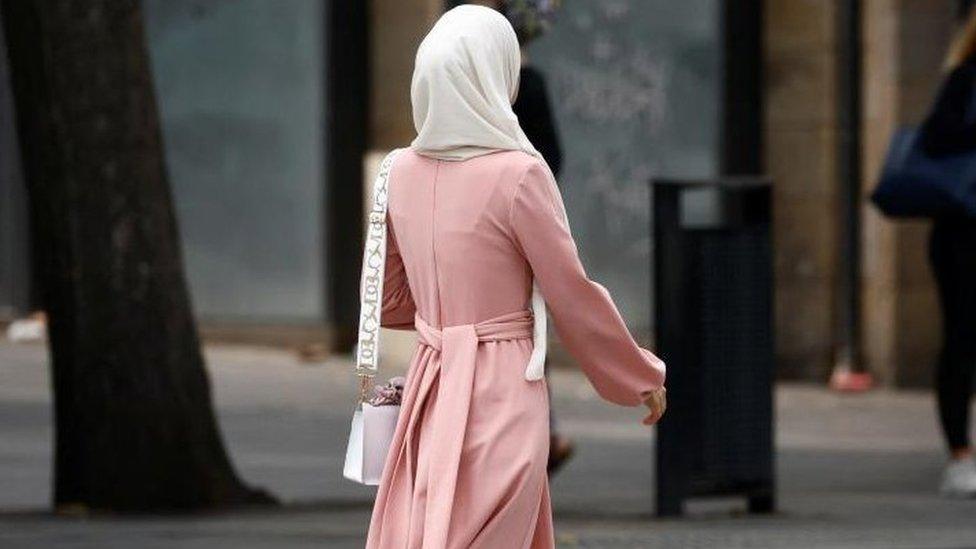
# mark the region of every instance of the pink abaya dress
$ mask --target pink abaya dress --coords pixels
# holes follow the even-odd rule
[[[658,358],[635,343],[605,288],[587,278],[563,215],[561,197],[546,168],[534,157],[519,151],[499,152],[456,162],[435,160],[405,149],[396,157],[390,177],[387,261],[382,322],[387,327],[417,330],[419,342],[409,368],[400,416],[372,512],[367,549],[549,548],[555,546],[546,469],[549,442],[548,399],[544,380],[526,381],[525,368],[532,350],[532,316],[529,306],[533,276],[541,289],[560,338],[602,397],[620,405],[636,406],[664,382],[664,365]]]

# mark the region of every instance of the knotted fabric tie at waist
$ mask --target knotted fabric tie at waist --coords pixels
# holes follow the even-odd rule
[[[431,326],[419,315],[415,315],[415,325],[420,342],[442,352],[448,347],[447,341],[465,341],[476,344],[481,341],[494,341],[520,339],[530,339],[533,335],[533,316],[531,311],[524,310],[498,316],[475,324],[459,325],[438,329]]]
[[[533,316],[531,311],[525,310],[506,314],[474,324],[457,325],[438,329],[431,326],[418,315],[414,319],[420,342],[440,352],[439,379],[437,394],[438,412],[431,417],[431,438],[443,446],[442,451],[433,452],[430,457],[430,472],[426,513],[430,516],[450,516],[456,491],[457,478],[472,395],[477,352],[479,342],[526,339],[533,338]],[[431,531],[425,531],[425,544],[430,539],[432,547],[445,547],[447,542],[448,532],[436,526]],[[512,374],[522,377],[526,365],[520,364],[512,368]],[[441,521],[434,521],[431,525],[439,525]]]

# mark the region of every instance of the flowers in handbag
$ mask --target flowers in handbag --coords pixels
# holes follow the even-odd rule
[[[386,384],[374,386],[374,396],[369,400],[369,404],[373,406],[397,406],[401,404],[404,385],[405,385],[405,378],[399,376],[390,379]]]

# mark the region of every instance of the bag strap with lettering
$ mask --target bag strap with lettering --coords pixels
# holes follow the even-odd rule
[[[378,369],[379,337],[381,323],[387,240],[387,230],[386,221],[389,191],[389,177],[394,159],[399,149],[389,153],[380,164],[379,170],[374,182],[371,207],[368,213],[367,227],[364,250],[360,291],[360,312],[355,372],[360,377],[361,387],[360,402],[365,399],[365,392]]]

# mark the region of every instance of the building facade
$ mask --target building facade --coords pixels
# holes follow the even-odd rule
[[[961,5],[951,0],[760,0],[734,4],[751,5],[761,16],[761,168],[774,182],[775,320],[779,376],[824,381],[835,367],[851,365],[872,371],[882,384],[912,386],[929,384],[940,339],[936,298],[926,259],[927,223],[884,220],[868,203],[892,131],[900,125],[919,122],[940,82],[940,66]],[[672,3],[625,0],[612,2],[566,2],[551,35],[528,47],[528,59],[548,75],[570,163],[561,183],[586,268],[617,296],[629,324],[646,340],[653,339],[648,199],[645,181],[652,176],[705,177],[721,173],[721,118],[730,107],[718,91],[729,42],[726,3],[704,1]],[[444,8],[442,0],[372,0],[372,78],[384,83],[371,89],[371,148],[382,151],[405,143],[413,136],[408,99],[413,52],[423,35]],[[616,130],[600,124],[620,117]],[[627,144],[614,143],[607,135],[620,136]],[[613,169],[615,161],[629,168]],[[618,26],[616,16],[628,21]]]
[[[586,269],[614,293],[629,324],[644,342],[653,341],[649,179],[659,176],[705,178],[721,175],[729,162],[729,143],[752,131],[729,123],[729,113],[741,107],[727,86],[730,67],[754,67],[759,82],[756,104],[748,106],[759,132],[734,154],[756,157],[755,166],[773,180],[777,362],[782,377],[822,380],[839,364],[863,365],[887,385],[928,384],[940,337],[937,304],[926,258],[926,223],[884,220],[868,203],[892,131],[923,116],[940,81],[941,64],[960,4],[949,0],[753,0],[732,3],[715,0],[576,0],[565,3],[552,31],[526,48],[527,57],[548,79],[566,159],[561,185]],[[144,4],[167,155],[194,303],[203,325],[211,330],[232,327],[254,338],[300,333],[299,341],[330,333],[345,334],[337,348],[346,348],[354,329],[363,200],[372,163],[387,150],[407,144],[414,136],[408,92],[416,45],[449,3],[444,0],[373,0],[361,2],[151,0]],[[0,64],[0,315],[9,318],[30,309],[29,236],[5,64]],[[759,52],[734,47],[750,30],[731,18],[744,15],[760,21]]]
[[[892,132],[901,125],[918,123],[928,108],[941,79],[942,60],[955,25],[956,2],[918,0],[765,1],[765,168],[775,182],[775,227],[778,360],[784,375],[823,380],[834,366],[851,359],[877,376],[884,385],[925,385],[930,382],[940,340],[940,321],[934,289],[927,262],[927,222],[896,222],[883,218],[866,200],[875,185]],[[850,213],[844,210],[850,196],[855,198]],[[845,89],[854,74],[854,93]],[[844,176],[854,168],[853,178]]]

